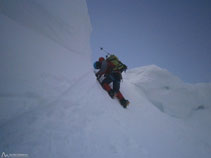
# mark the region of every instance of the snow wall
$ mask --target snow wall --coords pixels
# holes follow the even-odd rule
[[[36,108],[36,106],[43,106],[55,101],[59,96],[67,90],[67,85],[74,85],[81,77],[86,75],[90,67],[90,46],[89,42],[91,27],[89,19],[87,6],[85,0],[4,0],[0,0],[0,56],[0,96],[1,100],[0,125],[4,122],[11,119],[11,117],[17,116],[31,108]]]

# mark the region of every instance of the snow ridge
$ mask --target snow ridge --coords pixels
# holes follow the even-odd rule
[[[161,111],[170,115],[174,117],[182,118],[187,117],[196,111],[202,109],[211,109],[211,83],[205,84],[198,84],[194,85],[185,83],[175,76],[164,69],[162,69],[154,65],[138,68],[129,71],[126,77],[128,81],[132,83],[138,87],[143,91],[152,104],[156,106]]]

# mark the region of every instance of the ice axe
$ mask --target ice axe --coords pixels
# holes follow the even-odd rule
[[[106,52],[106,58],[112,54],[107,51],[102,47],[100,47],[100,51],[101,49],[105,54]]]

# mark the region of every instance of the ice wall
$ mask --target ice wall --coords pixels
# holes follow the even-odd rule
[[[90,67],[90,45],[89,41],[90,37],[91,27],[88,14],[88,11],[85,0],[0,0],[0,75],[0,104],[1,108],[0,115],[0,125],[6,122],[12,118],[17,117],[23,113],[39,106],[44,106],[49,104],[54,101],[67,90],[67,86],[74,85],[81,77],[86,75]]]
[[[63,0],[60,1],[56,0],[17,0],[11,1],[5,0],[1,0],[0,5],[0,12],[11,19],[20,24],[31,29],[36,32],[41,34],[54,41],[65,48],[73,51],[78,53],[85,54],[87,49],[89,49],[89,42],[88,44],[90,34],[91,26],[89,21],[88,12],[85,1],[83,0],[69,0],[71,1]]]

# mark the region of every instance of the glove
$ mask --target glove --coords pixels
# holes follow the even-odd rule
[[[95,73],[96,79],[98,77],[98,73]]]
[[[96,73],[95,75],[97,79],[98,81],[101,76],[100,74]]]

